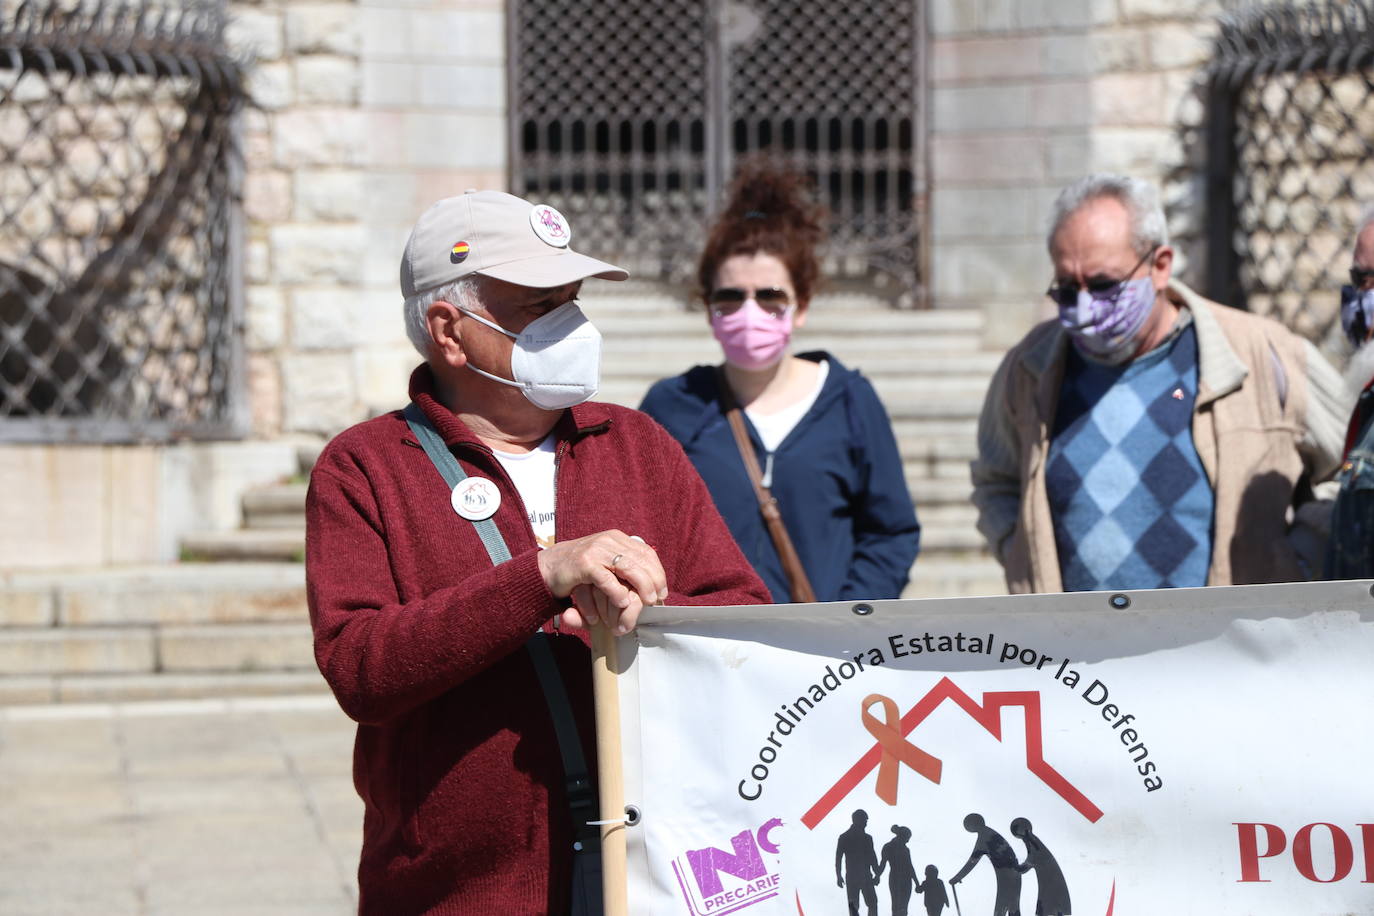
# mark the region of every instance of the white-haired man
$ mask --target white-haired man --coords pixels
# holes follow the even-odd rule
[[[1345,373],[1348,390],[1356,399],[1347,430],[1344,455],[1338,476],[1339,490],[1333,510],[1326,573],[1330,579],[1374,578],[1374,346],[1370,345],[1374,337],[1374,206],[1364,212],[1358,225],[1350,272],[1351,284],[1342,288],[1340,317],[1343,330],[1354,351]]]
[[[585,631],[557,632],[598,621],[624,634],[647,604],[763,604],[770,595],[735,545],[701,480],[674,439],[639,412],[587,401],[597,390],[601,339],[575,302],[584,278],[624,279],[625,271],[571,251],[569,226],[556,209],[487,190],[438,201],[418,219],[404,252],[400,271],[408,334],[425,359],[410,379],[410,406],[354,426],[329,443],[313,470],[307,506],[307,584],[318,664],[344,711],[358,722],[353,777],[365,804],[359,883],[361,914],[599,913],[595,815],[589,784],[595,773],[589,651]]]
[[[1344,410],[1339,376],[1311,345],[1273,321],[1209,302],[1170,277],[1174,259],[1156,190],[1148,182],[1121,176],[1093,174],[1064,189],[1056,201],[1047,243],[1055,277],[1048,293],[1059,309],[1058,319],[1040,323],[1008,353],[990,385],[978,429],[978,455],[971,467],[980,530],[1002,564],[1011,592],[1154,588],[1299,580],[1320,573],[1320,546],[1310,533],[1330,506],[1307,501],[1312,484],[1333,471],[1339,458]]]

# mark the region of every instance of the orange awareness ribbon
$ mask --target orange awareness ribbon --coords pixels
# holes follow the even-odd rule
[[[934,783],[940,783],[942,768],[941,761],[906,740],[900,729],[901,722],[896,703],[886,696],[871,694],[862,702],[862,720],[865,727],[877,741],[882,751],[877,780],[876,793],[880,799],[891,805],[896,805],[899,763],[905,764]],[[880,721],[868,711],[876,703],[881,703],[885,721]]]

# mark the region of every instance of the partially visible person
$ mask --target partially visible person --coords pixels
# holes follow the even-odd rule
[[[722,366],[701,366],[653,385],[639,408],[660,422],[682,445],[707,484],[734,537],[777,601],[896,598],[906,585],[919,548],[920,530],[889,418],[870,382],[826,351],[791,354],[792,331],[804,326],[820,270],[816,250],[822,239],[822,212],[811,200],[804,175],[758,159],[741,169],[724,212],[713,226],[698,265],[698,280],[710,327],[724,354]],[[742,431],[758,467],[760,483],[771,495],[814,598],[800,591],[777,536],[766,521],[729,416],[733,406],[741,407]]]
[[[573,849],[596,843],[595,798],[566,751],[578,745],[588,775],[596,772],[588,622],[628,632],[646,605],[760,604],[769,595],[735,545],[704,486],[676,442],[639,412],[589,401],[599,386],[600,337],[575,300],[584,278],[625,279],[624,271],[570,250],[571,227],[556,209],[484,190],[439,201],[420,217],[405,248],[400,271],[407,333],[424,360],[409,379],[409,406],[349,428],[328,444],[314,467],[307,502],[306,575],[317,663],[345,713],[358,722],[353,777],[364,807],[358,880],[362,915],[599,913],[600,890],[576,878],[599,879],[596,863]]]
[[[1346,371],[1347,388],[1357,398],[1347,429],[1344,458],[1337,477],[1339,488],[1333,509],[1326,572],[1328,579],[1374,578],[1374,346],[1370,345],[1374,337],[1374,207],[1363,214],[1358,228],[1350,273],[1351,285],[1343,287],[1341,293],[1341,324],[1346,337],[1354,350]]]
[[[1303,580],[1320,573],[1329,503],[1311,498],[1312,485],[1330,475],[1339,460],[1344,411],[1340,377],[1312,345],[1274,321],[1207,301],[1172,277],[1173,255],[1157,193],[1149,182],[1117,175],[1091,175],[1066,188],[1056,200],[1047,243],[1055,274],[1048,295],[1058,305],[1059,317],[1036,326],[1007,354],[989,386],[978,430],[978,455],[971,467],[979,529],[1002,566],[1012,593],[1199,586]]]

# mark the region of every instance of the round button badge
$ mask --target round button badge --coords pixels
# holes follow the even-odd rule
[[[551,247],[565,248],[570,244],[571,230],[565,217],[557,209],[545,204],[537,204],[531,209],[529,219],[536,236]]]
[[[468,477],[458,483],[451,492],[451,506],[460,517],[470,521],[481,521],[492,517],[499,508],[501,501],[500,491],[492,481],[478,477]]]

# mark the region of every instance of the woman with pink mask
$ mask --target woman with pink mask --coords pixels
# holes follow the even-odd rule
[[[653,385],[639,408],[662,423],[681,444],[707,484],[734,537],[778,602],[896,598],[905,586],[919,547],[920,528],[906,484],[900,454],[885,410],[868,380],[824,351],[791,353],[791,334],[805,325],[811,297],[820,273],[816,250],[822,240],[822,210],[812,202],[805,176],[763,160],[746,164],[737,176],[727,208],[711,230],[697,271],[710,329],[724,352],[722,366],[699,366]]]

